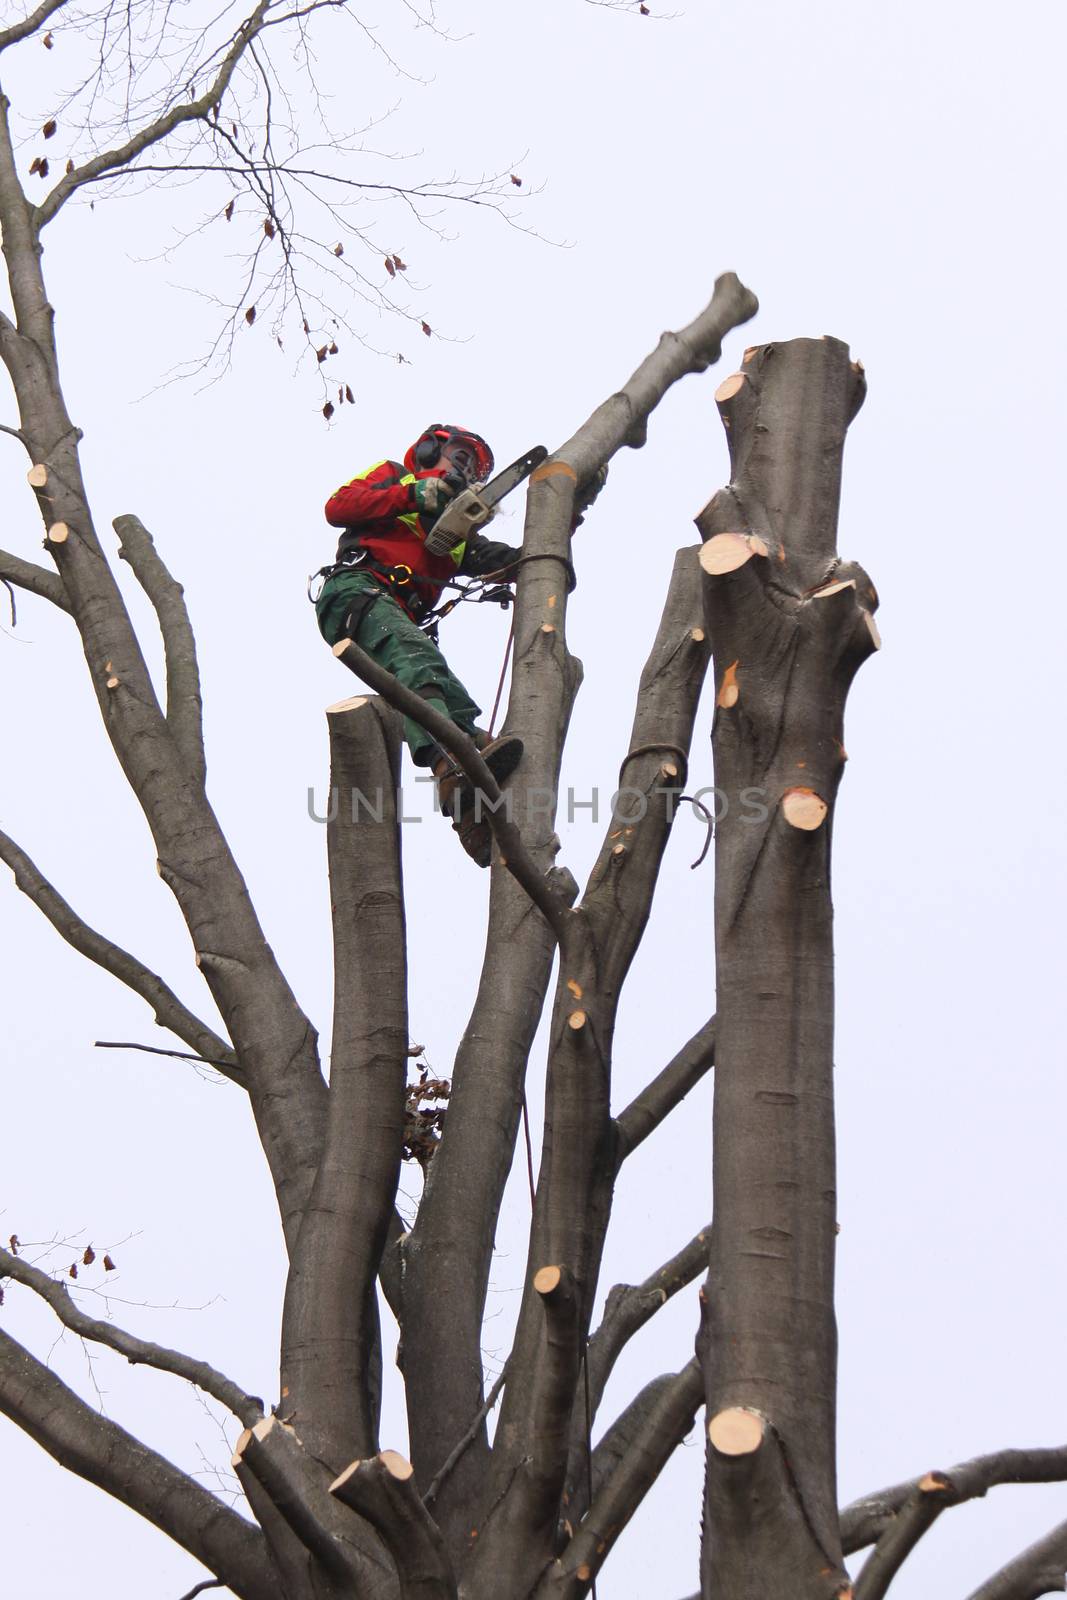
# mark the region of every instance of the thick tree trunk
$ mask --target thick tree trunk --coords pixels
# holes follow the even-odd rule
[[[700,515],[705,608],[715,660],[716,892],[717,1025],[714,1130],[714,1216],[700,1347],[709,1419],[702,1594],[741,1600],[826,1600],[847,1588],[837,1522],[834,1448],[836,1340],[832,1295],[836,1214],[833,1109],[833,970],[830,853],[832,808],[844,761],[843,708],[852,676],[876,644],[873,588],[861,569],[842,566],[834,550],[842,452],[847,426],[864,397],[862,372],[839,341],[822,338],[748,351],[743,371],[722,384],[716,396],[730,441],[732,481]]]

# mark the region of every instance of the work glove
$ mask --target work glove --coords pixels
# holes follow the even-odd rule
[[[476,543],[471,540],[463,566],[463,571],[475,575],[481,575],[503,571],[514,566],[519,560],[520,552],[504,542],[479,538]]]
[[[430,477],[418,480],[411,487],[412,504],[420,514],[433,518],[438,517],[454,494],[454,489],[441,477]]]

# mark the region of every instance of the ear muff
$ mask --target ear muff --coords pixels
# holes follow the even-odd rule
[[[433,431],[425,433],[416,443],[413,452],[413,458],[416,468],[423,470],[429,470],[437,465],[441,457],[441,441]]]

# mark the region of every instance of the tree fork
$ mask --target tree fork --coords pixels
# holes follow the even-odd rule
[[[836,1209],[833,1110],[833,971],[830,845],[833,805],[844,762],[843,709],[854,671],[878,645],[871,613],[878,600],[863,569],[841,565],[835,547],[843,439],[865,391],[862,373],[841,342],[829,338],[755,347],[715,395],[731,448],[731,481],[700,515],[705,614],[715,659],[714,777],[726,811],[716,831],[716,966],[718,991],[713,1149],[714,1220],[699,1347],[709,1419],[701,1593],[747,1600],[782,1595],[781,1574],[790,1571],[790,1600],[823,1600],[847,1590],[836,1511],[834,1446],[836,1355],[833,1280]]]

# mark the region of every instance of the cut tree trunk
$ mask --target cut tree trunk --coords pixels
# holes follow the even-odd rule
[[[862,369],[836,339],[762,346],[746,353],[744,370],[723,382],[716,397],[730,444],[732,478],[700,516],[705,612],[715,661],[716,892],[717,1025],[713,1155],[714,1214],[700,1344],[708,1422],[702,1594],[741,1600],[825,1600],[848,1591],[837,1522],[834,1445],[836,1354],[833,1283],[836,1214],[833,1106],[833,970],[830,850],[833,805],[844,762],[843,707],[855,670],[877,646],[874,590],[862,569],[841,564],[834,547],[845,432],[865,393]]]

